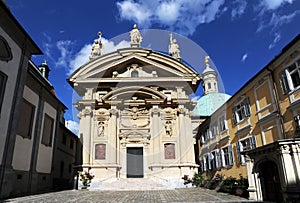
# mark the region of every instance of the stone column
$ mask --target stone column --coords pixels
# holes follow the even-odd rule
[[[154,105],[152,111],[152,136],[151,136],[153,140],[153,148],[152,146],[153,152],[153,163],[156,164],[160,163],[161,145],[160,141],[159,128],[159,110],[157,105]]]
[[[79,134],[82,135],[82,141],[83,149],[82,153],[83,159],[83,164],[90,164],[92,159],[92,155],[91,136],[91,113],[92,111],[90,106],[87,106],[83,109],[82,109],[78,116],[80,120],[79,129]]]
[[[110,112],[111,116],[110,129],[109,139],[111,144],[110,145],[109,154],[110,152],[110,159],[112,163],[117,164],[117,155],[118,151],[117,144],[117,123],[118,109],[117,111],[116,106],[112,106]]]

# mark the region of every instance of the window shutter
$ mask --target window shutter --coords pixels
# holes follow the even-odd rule
[[[203,156],[203,170],[206,171],[207,169],[206,156]]]
[[[233,154],[232,147],[230,144],[228,147],[228,153],[229,161],[229,165],[232,166],[233,164]]]
[[[289,92],[290,90],[288,83],[287,76],[285,70],[284,70],[282,71],[281,71],[279,75],[280,79],[280,83],[282,88],[283,94],[285,94]]]
[[[252,135],[250,139],[251,145],[251,149],[252,149],[256,148],[256,138],[254,134],[253,137]]]
[[[220,149],[220,154],[222,167],[225,167],[226,165],[224,153],[223,149]]]
[[[212,161],[211,157],[212,159],[211,154],[210,152],[207,157],[208,165],[208,170],[211,170],[211,159]]]
[[[215,154],[216,167],[218,170],[221,166],[220,160],[221,162],[220,158],[220,154],[218,150],[217,151],[216,149]]]
[[[245,116],[248,117],[249,117],[251,113],[250,112],[250,102],[249,97],[246,97],[244,101],[245,112]]]
[[[240,151],[240,142],[237,142],[236,145],[237,155],[238,159],[238,163],[242,163],[242,161]]]
[[[204,144],[205,143],[205,139],[203,133],[201,136],[201,141],[200,139],[201,144]]]
[[[232,115],[233,123],[236,124],[237,124],[236,111],[236,107],[234,107],[232,111]]]

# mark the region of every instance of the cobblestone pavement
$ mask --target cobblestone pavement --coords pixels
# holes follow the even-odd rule
[[[251,202],[246,199],[240,197],[218,192],[211,190],[200,188],[183,188],[181,189],[166,190],[162,190],[124,191],[115,191],[93,190],[70,190],[58,192],[48,193],[38,195],[34,195],[12,199],[9,199],[4,202],[14,202],[23,203],[27,202],[38,203],[66,202],[70,203],[77,202],[81,203],[94,202],[120,202],[124,203],[135,202],[139,203],[142,202],[156,203],[179,202],[231,202],[229,203],[238,202]]]

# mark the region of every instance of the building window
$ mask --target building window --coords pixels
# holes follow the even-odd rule
[[[250,104],[249,97],[247,97],[245,98],[235,106],[234,106],[232,115],[233,117],[233,123],[237,124],[238,123],[242,121],[246,118],[250,116]]]
[[[173,143],[167,143],[165,144],[164,145],[164,149],[165,159],[175,159],[175,144]]]
[[[284,94],[299,87],[300,85],[300,60],[298,60],[291,65],[284,69],[280,74],[280,81],[282,89]]]
[[[13,56],[12,55],[11,49],[6,40],[0,35],[0,60],[5,61],[7,62],[11,60]]]
[[[227,121],[225,119],[225,115],[224,115],[219,118],[219,122],[220,132],[226,131],[228,129],[227,126]]]
[[[250,150],[256,148],[256,140],[255,136],[250,136],[245,139],[241,140],[236,143],[237,154],[238,158],[238,163],[243,164],[245,164],[245,160],[244,155],[241,154],[241,152]]]
[[[64,135],[63,133],[62,142],[65,146],[67,142],[67,135],[65,134]]]
[[[295,134],[298,138],[300,134],[300,115],[297,115],[294,117],[296,129],[295,130]]]
[[[35,111],[35,106],[28,102],[27,100],[23,99],[21,106],[21,112],[18,124],[18,129],[17,134],[25,138],[31,139],[31,136],[33,127],[33,123]]]
[[[200,140],[203,145],[207,140],[211,139],[211,132],[209,128],[206,128],[204,132],[202,134],[200,139],[202,140]]]
[[[220,168],[221,167],[221,163],[219,150],[215,150],[208,154],[208,158],[210,162],[210,169],[212,170],[216,170]]]
[[[42,138],[42,144],[46,145],[47,146],[51,146],[52,144],[52,138],[54,122],[54,119],[49,116],[50,115],[45,114],[44,118],[44,122]]]
[[[95,147],[95,159],[101,160],[105,160],[106,158],[106,144],[96,144]]]
[[[70,139],[70,149],[73,149],[74,145],[74,143],[73,139]]]
[[[208,83],[208,89],[211,89],[211,83]]]
[[[226,167],[234,165],[233,164],[233,156],[232,147],[233,146],[229,145],[228,146],[221,149],[220,150],[221,157],[222,167]]]
[[[211,129],[211,136],[212,138],[218,135],[218,127],[216,122],[212,124]]]
[[[0,112],[1,114],[2,105],[4,97],[5,89],[6,87],[7,75],[0,71]]]

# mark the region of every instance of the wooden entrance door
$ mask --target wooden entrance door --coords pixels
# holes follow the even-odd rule
[[[143,148],[141,147],[131,147],[127,148],[127,178],[142,178],[144,177],[143,162]]]
[[[282,193],[281,188],[280,180],[277,165],[272,161],[268,161],[264,163],[263,163],[261,167],[260,178],[262,187],[263,199],[264,201],[281,202],[283,201]]]

